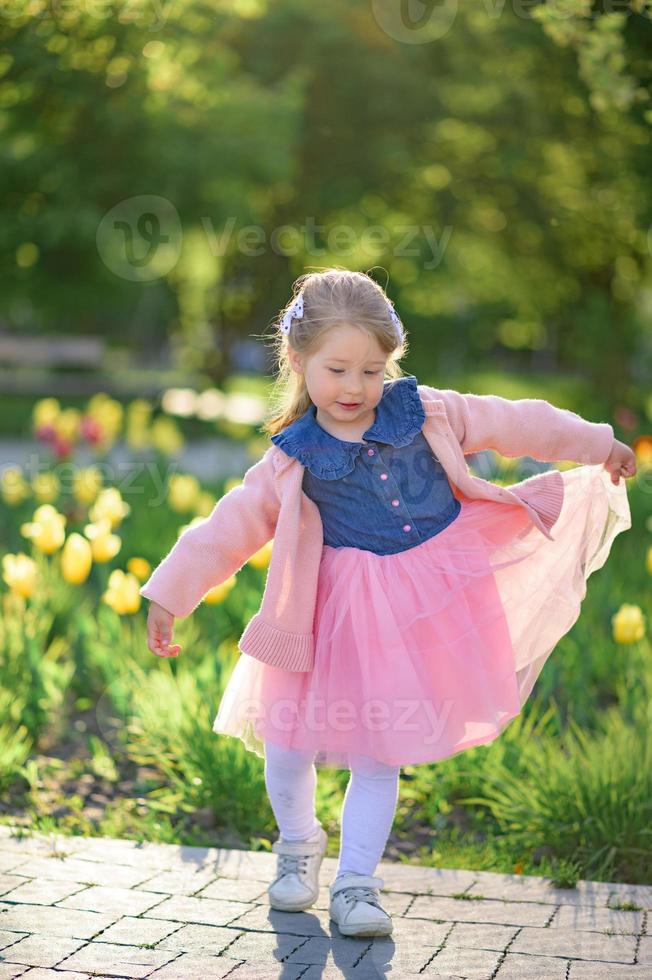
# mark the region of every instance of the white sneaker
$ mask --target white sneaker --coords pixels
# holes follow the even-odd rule
[[[382,878],[351,873],[347,873],[336,878],[330,886],[330,916],[338,925],[340,932],[347,936],[377,936],[390,935],[394,929],[391,917],[380,905],[379,889],[384,883]]]
[[[277,875],[268,888],[268,892],[271,908],[288,911],[301,911],[313,905],[319,894],[319,872],[327,847],[327,835],[321,824],[311,837],[300,841],[285,841],[281,838],[272,844],[272,851],[278,854]]]

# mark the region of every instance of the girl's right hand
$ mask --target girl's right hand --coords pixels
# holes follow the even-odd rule
[[[160,657],[176,657],[182,648],[177,644],[170,645],[173,637],[174,616],[161,606],[150,600],[147,622],[147,640],[149,649],[156,655]]]

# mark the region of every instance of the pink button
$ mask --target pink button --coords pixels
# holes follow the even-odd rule
[[[375,451],[371,448],[367,450],[367,454],[370,456],[374,455],[374,453]]]
[[[392,499],[392,505],[396,507],[397,506],[399,506],[399,501],[398,499],[394,499],[393,501]]]
[[[403,530],[408,533],[411,529],[411,525],[407,524],[403,526]]]
[[[389,476],[385,473],[382,473],[380,476],[380,477],[382,480],[386,480],[388,477]]]

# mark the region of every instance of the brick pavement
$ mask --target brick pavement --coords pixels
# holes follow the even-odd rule
[[[270,909],[266,891],[278,861],[273,853],[153,844],[114,839],[35,834],[20,838],[9,826],[0,826],[0,980],[85,980],[90,977],[165,980],[272,980],[398,977],[468,978],[472,980],[640,980],[652,979],[652,886],[581,881],[575,889],[556,889],[544,878],[470,871],[444,870],[381,861],[376,872],[385,881],[380,900],[395,920],[392,937],[354,939],[342,936],[328,914],[328,885],[335,875],[336,858],[325,858],[321,870],[321,891],[315,907],[303,913],[287,913]]]

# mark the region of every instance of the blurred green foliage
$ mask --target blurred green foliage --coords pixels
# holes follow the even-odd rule
[[[383,2],[328,0],[313,6],[293,0],[185,0],[169,5],[109,0],[100,4],[52,4],[44,0],[8,0],[0,24],[0,121],[3,193],[0,199],[0,248],[6,263],[0,315],[13,330],[99,333],[154,354],[168,337],[176,363],[225,380],[235,338],[263,334],[289,295],[292,278],[308,269],[333,264],[372,271],[394,299],[410,333],[412,359],[443,386],[449,374],[489,364],[513,372],[576,373],[608,400],[642,409],[651,366],[650,99],[650,18],[643,1],[611,8],[583,0],[495,6],[468,0],[440,32],[404,38],[383,20]],[[180,221],[179,254],[166,272],[132,281],[106,264],[97,237],[110,210],[139,195],[157,195]]]

